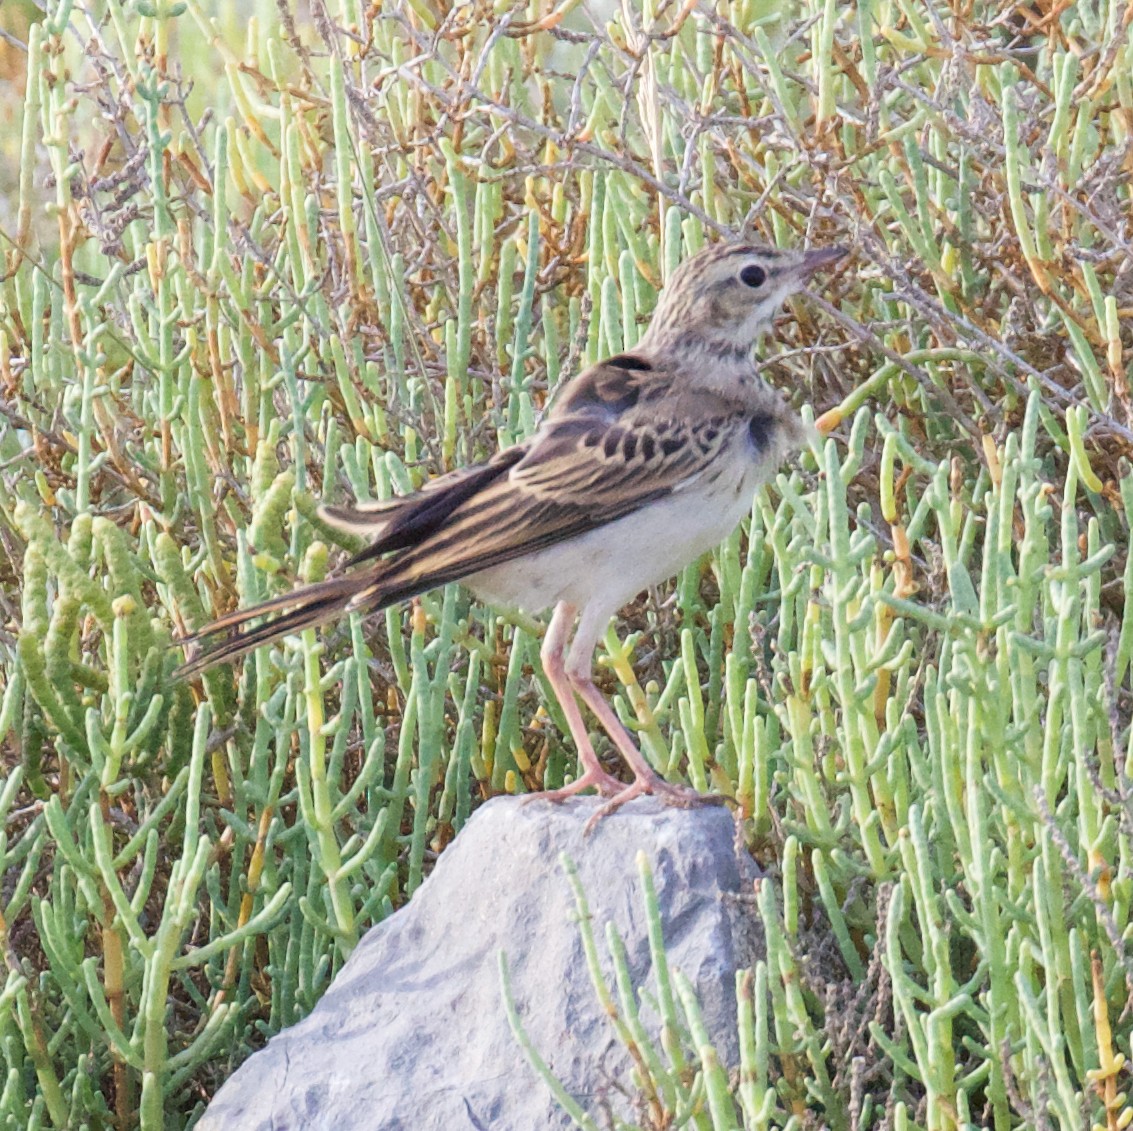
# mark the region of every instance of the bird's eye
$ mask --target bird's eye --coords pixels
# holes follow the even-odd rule
[[[739,274],[740,281],[751,288],[758,288],[766,281],[766,273],[764,269],[758,265],[754,264],[749,264],[742,269]]]

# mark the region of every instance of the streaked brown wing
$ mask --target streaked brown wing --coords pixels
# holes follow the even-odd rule
[[[457,507],[472,498],[522,460],[529,449],[529,444],[520,444],[500,452],[485,463],[436,477],[410,496],[344,507],[320,507],[320,517],[330,525],[346,532],[375,540],[346,564],[347,569],[391,552],[416,545],[439,530]]]
[[[726,412],[688,422],[651,412],[647,418],[630,411],[611,421],[591,412],[548,420],[520,462],[453,510],[435,533],[384,562],[377,584],[383,599],[395,600],[469,575],[605,525],[693,483],[710,470],[716,457],[747,427],[746,416]]]

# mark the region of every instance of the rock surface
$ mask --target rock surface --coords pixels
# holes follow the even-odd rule
[[[514,1000],[531,1042],[574,1099],[605,1126],[609,1112],[631,1118],[633,1090],[629,1057],[599,1005],[584,959],[572,890],[559,859],[563,852],[574,862],[590,908],[599,954],[612,984],[604,925],[611,919],[625,943],[634,984],[647,998],[655,993],[636,855],[643,849],[652,867],[670,965],[691,978],[723,1063],[736,1065],[734,972],[757,957],[749,916],[730,895],[749,885],[756,867],[746,854],[736,856],[732,818],[725,808],[666,809],[648,797],[632,802],[584,836],[583,827],[600,800],[586,796],[559,806],[510,798],[494,798],[475,813],[407,906],[368,932],[310,1016],[272,1039],[226,1082],[197,1126],[199,1131],[473,1131],[529,1131],[573,1126],[522,1052],[506,1018],[498,961],[501,948],[507,957]],[[643,1008],[647,1032],[658,1032],[655,1015]]]

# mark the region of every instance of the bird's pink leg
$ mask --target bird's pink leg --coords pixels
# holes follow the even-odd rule
[[[566,665],[566,675],[573,689],[589,708],[607,733],[634,774],[634,781],[627,786],[619,782],[619,789],[587,822],[588,831],[601,819],[635,797],[647,794],[655,796],[665,804],[684,808],[723,803],[723,798],[702,795],[690,787],[667,782],[652,769],[628,731],[592,679],[593,651],[599,635],[609,618],[590,618],[584,613]]]
[[[576,744],[584,772],[577,780],[557,790],[542,792],[537,796],[557,803],[590,787],[595,787],[602,796],[613,798],[625,791],[625,785],[602,768],[594,751],[565,667],[566,640],[577,610],[565,602],[560,602],[555,609],[541,648],[541,660],[549,682],[563,710],[572,736]]]

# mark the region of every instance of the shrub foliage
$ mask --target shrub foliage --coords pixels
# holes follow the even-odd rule
[[[178,633],[325,571],[340,551],[314,514],[316,502],[387,497],[526,435],[560,380],[634,343],[673,264],[709,240],[742,234],[780,245],[844,243],[855,252],[819,297],[795,300],[764,352],[765,371],[830,433],[757,499],[746,527],[667,589],[631,605],[608,638],[601,679],[664,773],[734,796],[744,836],[768,869],[756,901],[769,953],[740,983],[744,1070],[729,1083],[698,1043],[695,998],[680,980],[692,1075],[642,1104],[642,1127],[1125,1127],[1133,1018],[1130,565],[1133,60],[1129,7],[1113,0],[1066,5],[915,4],[902,0],[626,4],[602,17],[579,3],[387,3],[207,5],[206,0],[50,0],[0,59],[16,119],[1,211],[7,268],[0,283],[0,795],[2,1116],[8,1127],[184,1127],[240,1058],[309,1010],[365,929],[403,904],[480,799],[561,783],[574,761],[537,665],[539,625],[477,607],[455,586],[385,615],[294,638],[189,687],[172,682]],[[486,861],[484,883],[513,882],[503,861]]]

